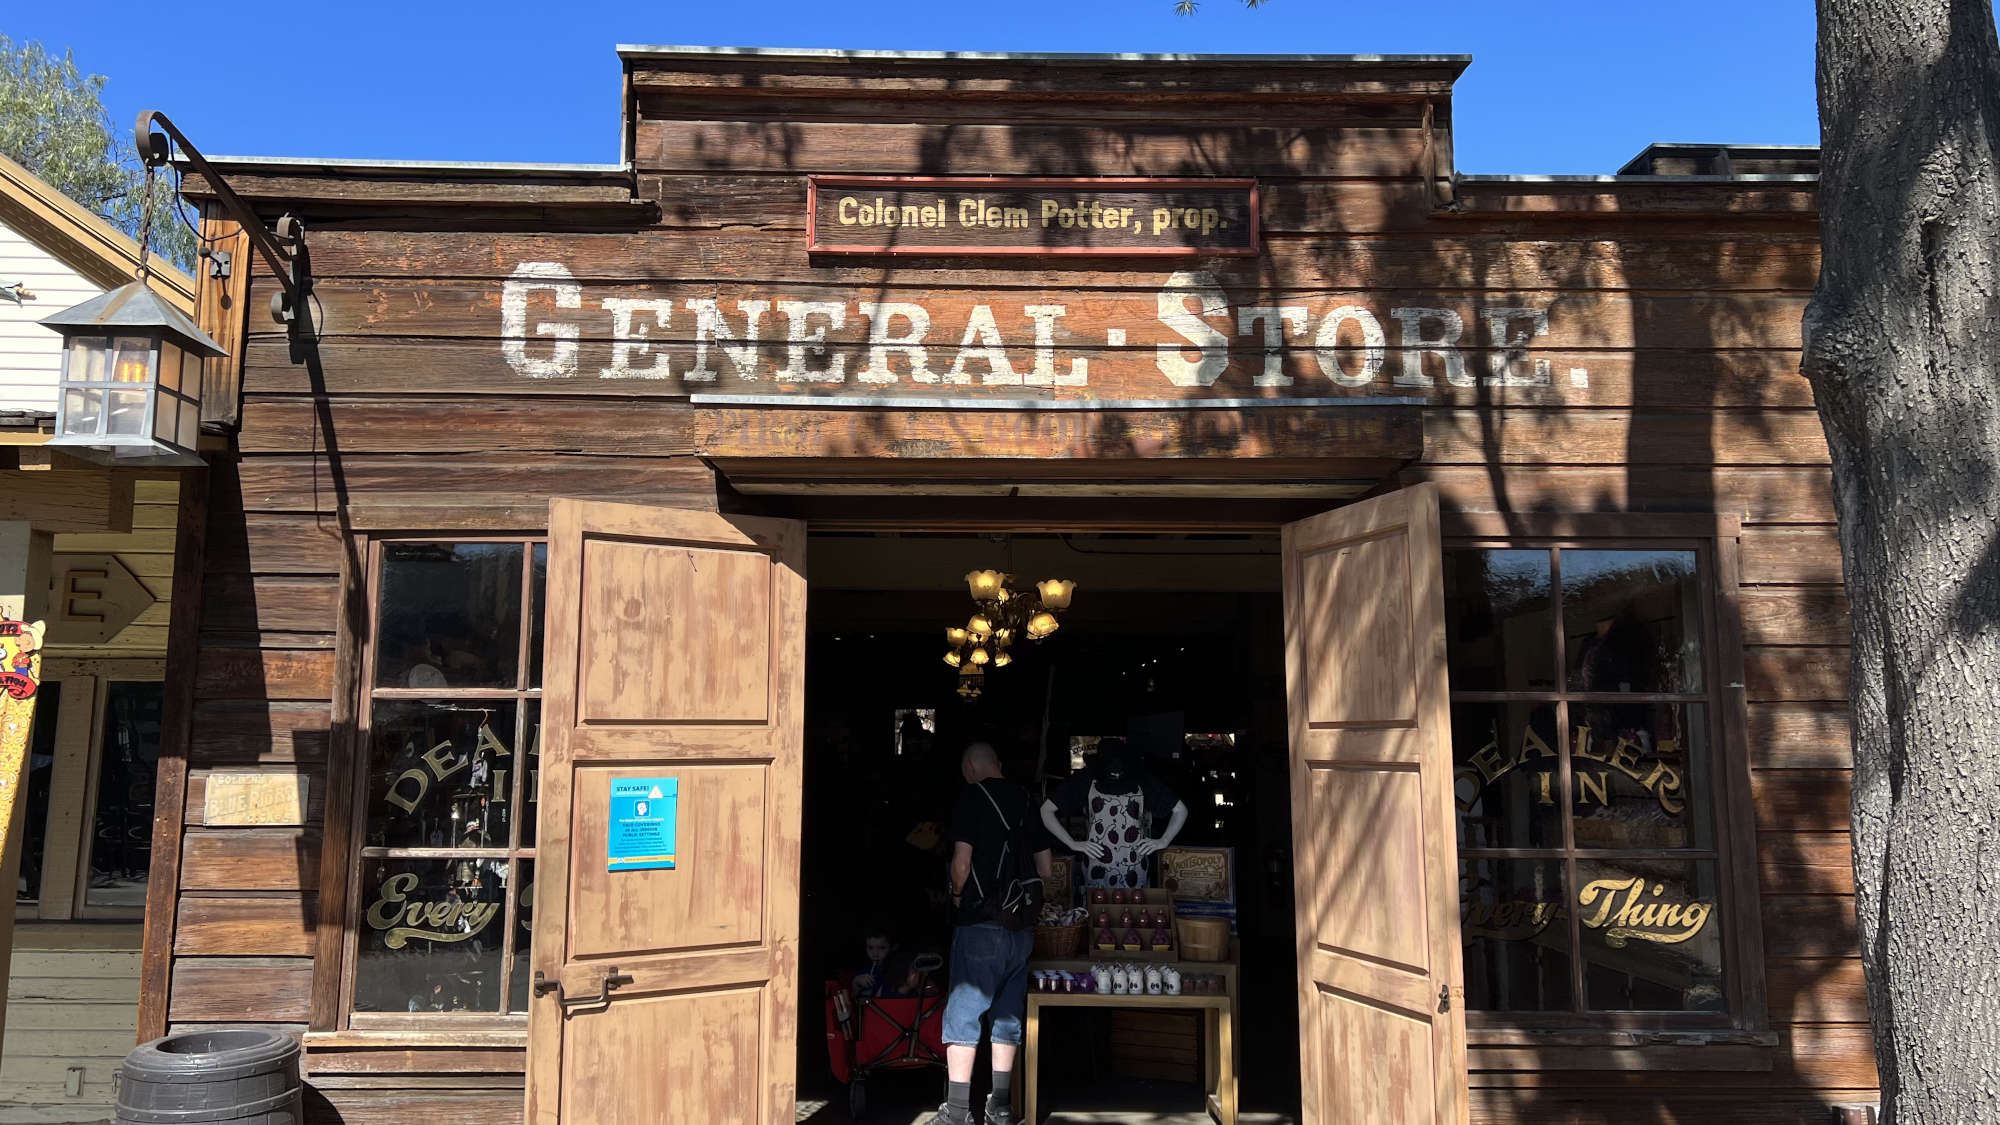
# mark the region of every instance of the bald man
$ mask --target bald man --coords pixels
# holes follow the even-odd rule
[[[971,1110],[971,1082],[981,1035],[981,1021],[990,1011],[993,1088],[984,1108],[983,1125],[1013,1125],[1012,1084],[1026,1007],[1027,965],[1033,942],[1033,928],[1013,930],[994,920],[992,905],[1011,881],[1031,874],[1045,880],[1051,872],[1051,846],[1043,830],[1031,815],[1027,790],[1003,778],[998,755],[990,744],[977,741],[966,748],[960,761],[965,784],[952,819],[950,883],[957,916],[950,964],[951,988],[944,1013],[943,1038],[947,1046],[948,1096],[930,1125],[981,1125]],[[1032,867],[1021,860],[1031,855]]]

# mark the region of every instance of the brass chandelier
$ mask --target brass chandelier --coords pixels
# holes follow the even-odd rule
[[[952,626],[944,630],[949,647],[942,660],[960,671],[959,694],[970,700],[977,697],[986,667],[1003,668],[1013,661],[1009,649],[1019,637],[1038,642],[1055,633],[1061,627],[1057,614],[1069,608],[1076,583],[1065,579],[1047,579],[1037,583],[1033,592],[1020,593],[1012,589],[1013,576],[991,569],[968,572],[964,578],[976,609],[964,626]]]

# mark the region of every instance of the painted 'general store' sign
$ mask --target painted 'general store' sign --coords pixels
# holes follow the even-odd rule
[[[1572,365],[1559,375],[1529,349],[1550,334],[1550,305],[1498,301],[1349,298],[1260,294],[1252,303],[1236,303],[1207,270],[1174,271],[1157,289],[1066,296],[1048,291],[950,294],[879,289],[846,296],[666,285],[610,294],[581,282],[563,262],[537,261],[517,265],[501,292],[501,345],[506,362],[522,377],[540,380],[591,379],[678,380],[692,390],[719,380],[882,390],[897,385],[940,392],[956,387],[1084,388],[1103,366],[1158,379],[1163,387],[1206,388],[1224,379],[1309,395],[1317,388],[1409,393],[1446,384],[1459,387],[1588,387],[1589,371]],[[581,340],[611,340],[608,364],[583,364]]]

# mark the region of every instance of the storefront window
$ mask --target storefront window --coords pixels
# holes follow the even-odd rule
[[[97,778],[85,906],[144,909],[150,864],[156,780],[165,685],[157,681],[111,681],[108,687]]]
[[[27,776],[26,820],[17,885],[17,903],[35,903],[40,898],[46,851],[57,722],[62,692],[62,681],[46,680],[37,689]]]
[[[526,1010],[529,902],[538,780],[540,638],[546,547],[539,542],[387,542],[376,551],[374,650],[368,654],[362,844],[359,859],[353,1011],[357,1013],[517,1014]]]
[[[1532,548],[1449,549],[1445,569],[1465,973],[1469,1009],[1513,1013],[1718,1012],[1726,1012],[1712,725],[1716,710],[1707,695],[1700,555],[1696,550]]]

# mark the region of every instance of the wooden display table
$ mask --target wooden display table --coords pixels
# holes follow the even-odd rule
[[[1038,1088],[1041,1010],[1048,1007],[1202,1010],[1205,1041],[1205,1071],[1208,1114],[1222,1125],[1236,1125],[1238,1108],[1237,1085],[1238,1062],[1235,1029],[1237,986],[1237,967],[1233,960],[1222,962],[1174,962],[1183,973],[1205,973],[1223,977],[1227,990],[1220,993],[1169,995],[1131,995],[1029,992],[1022,1063],[1025,1125],[1039,1124]],[[1029,969],[1053,969],[1087,973],[1092,962],[1085,960],[1033,961]]]

